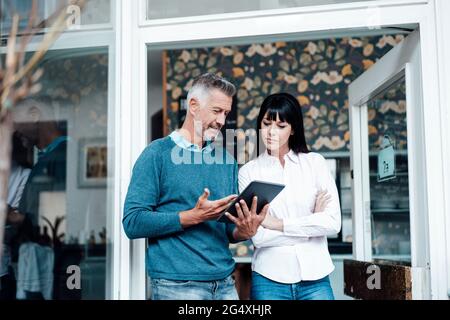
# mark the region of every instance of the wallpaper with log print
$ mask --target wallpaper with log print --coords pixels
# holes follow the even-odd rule
[[[286,92],[293,94],[299,101],[303,111],[306,137],[311,150],[323,152],[338,151],[348,151],[350,138],[349,129],[349,109],[347,91],[348,85],[403,39],[404,35],[387,35],[378,37],[344,38],[312,41],[264,43],[241,46],[233,46],[166,51],[165,60],[166,74],[167,116],[165,125],[168,133],[178,127],[178,118],[179,98],[185,95],[192,84],[192,78],[204,72],[215,72],[231,80],[238,88],[237,97],[238,114],[237,125],[241,129],[256,128],[256,120],[262,100],[271,93]],[[377,145],[382,135],[389,134],[399,148],[406,148],[406,107],[404,90],[393,90],[377,101],[378,107],[370,110],[369,117],[369,131],[372,145]]]
[[[75,126],[77,121],[85,119],[89,119],[89,129],[101,136],[106,136],[107,132],[108,68],[108,58],[107,54],[102,54],[72,55],[69,53],[67,57],[58,58],[58,57],[45,61],[39,66],[43,69],[44,74],[41,80],[42,90],[37,94],[50,97],[55,104],[61,103],[61,107],[66,109],[70,112],[69,119],[69,126]],[[89,109],[83,109],[81,105],[82,101],[89,101]]]

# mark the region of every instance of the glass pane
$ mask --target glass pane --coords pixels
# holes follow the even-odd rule
[[[340,200],[342,217],[342,224],[341,229],[342,237],[342,241],[346,243],[353,243],[352,214],[352,198],[351,179],[350,159],[347,157],[343,157],[338,160],[338,177],[337,181],[338,191],[340,196]]]
[[[404,77],[368,103],[369,147],[370,182],[371,215],[372,223],[372,245],[374,258],[380,257],[391,260],[410,261],[411,250],[410,245],[409,191],[408,182],[407,130],[406,113],[405,81]]]
[[[98,24],[106,24],[111,22],[111,0],[86,0],[84,7],[79,10],[76,6],[71,6],[67,7],[67,12],[69,15],[68,22],[78,25],[80,27]],[[32,6],[32,0],[0,0],[0,34],[4,35],[10,32],[13,14],[18,14],[20,18],[19,26],[19,30],[23,30],[27,26],[29,14]],[[61,8],[71,3],[71,0],[37,0],[37,15],[36,19],[38,23],[47,19]],[[45,26],[50,28],[50,24]]]
[[[364,1],[366,0],[264,0],[242,1],[199,0],[186,1],[176,0],[170,2],[163,0],[147,0],[147,20],[155,19],[174,18],[214,14],[229,13],[263,10],[288,8],[309,6],[333,4],[356,2]]]
[[[12,156],[14,165],[11,173],[8,193],[10,219],[7,224],[5,240],[7,250],[3,255],[0,275],[6,276],[9,281],[2,281],[1,294],[20,299],[53,299],[57,300],[84,299],[104,299],[106,283],[106,260],[108,244],[107,215],[108,179],[112,179],[112,170],[108,157],[111,146],[107,144],[107,136],[110,125],[108,119],[108,49],[79,49],[75,50],[58,50],[49,52],[39,66],[44,71],[41,80],[42,89],[36,94],[19,103],[13,110],[14,128],[14,150]]]

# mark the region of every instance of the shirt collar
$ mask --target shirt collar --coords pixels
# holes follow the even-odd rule
[[[211,152],[214,146],[213,141],[207,141],[204,147],[200,148],[197,144],[192,143],[189,141],[177,131],[173,131],[169,136],[173,141],[174,143],[180,147],[189,151],[200,152]]]
[[[296,153],[291,149],[287,154],[287,156],[291,161],[295,163],[299,163],[299,155]]]
[[[285,160],[286,158],[295,163],[299,163],[299,155],[296,153],[291,149],[290,149],[288,153],[285,156]],[[270,161],[278,161],[278,158],[269,154],[267,150],[266,149],[263,155],[264,158]]]

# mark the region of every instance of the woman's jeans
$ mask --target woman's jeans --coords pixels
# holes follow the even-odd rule
[[[209,281],[191,281],[159,279],[151,279],[151,286],[152,290],[151,299],[154,300],[238,300],[239,298],[235,286],[235,282],[232,276],[228,276],[227,278],[221,280]]]
[[[329,275],[321,279],[312,281],[303,281],[293,284],[286,284],[273,281],[253,271],[252,274],[252,279],[251,298],[254,300],[334,300],[333,292],[330,284]]]

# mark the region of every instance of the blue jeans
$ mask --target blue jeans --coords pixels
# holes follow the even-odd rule
[[[171,280],[163,279],[151,279],[151,286],[152,290],[151,299],[154,300],[238,300],[239,298],[235,286],[235,281],[231,275],[224,279],[212,281]]]
[[[276,282],[265,277],[256,272],[252,271],[252,279],[251,298],[254,300],[334,300],[333,292],[330,284],[329,275],[321,279],[312,281],[303,281],[292,284],[287,284]]]

